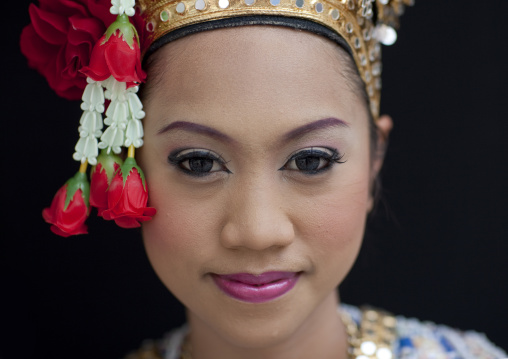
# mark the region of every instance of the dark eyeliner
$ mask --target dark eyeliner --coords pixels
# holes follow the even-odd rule
[[[337,149],[334,148],[322,147],[332,152],[330,155],[330,153],[313,148],[306,150],[300,151],[292,155],[287,159],[286,163],[280,170],[285,170],[285,168],[291,161],[307,157],[317,157],[328,161],[329,162],[326,166],[322,168],[317,170],[307,171],[302,170],[296,171],[308,175],[316,175],[325,172],[329,170],[336,164],[341,164],[347,162],[341,159],[345,156],[339,153]]]
[[[182,163],[188,160],[195,158],[199,158],[208,159],[216,162],[224,168],[222,169],[228,173],[232,173],[226,168],[225,169],[226,162],[221,158],[212,154],[211,151],[194,150],[187,148],[182,149],[177,149],[171,152],[168,157],[168,163],[176,167],[176,168],[184,173],[194,177],[203,177],[208,176],[218,171],[198,173],[191,171],[186,168],[182,166]],[[177,155],[186,150],[193,150],[183,155]]]

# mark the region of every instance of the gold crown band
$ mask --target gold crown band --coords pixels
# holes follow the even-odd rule
[[[404,5],[413,5],[413,0],[254,0],[138,0],[141,13],[146,22],[149,44],[173,31],[190,25],[217,20],[243,16],[264,15],[283,16],[309,20],[331,29],[345,39],[351,50],[355,62],[369,98],[371,114],[376,120],[379,115],[379,107],[381,84],[381,49],[379,38],[376,34],[376,26],[373,22],[375,5],[379,24],[384,24],[394,27],[398,27],[398,17],[404,12]]]

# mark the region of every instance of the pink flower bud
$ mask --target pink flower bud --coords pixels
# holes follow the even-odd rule
[[[156,211],[154,208],[147,207],[148,195],[147,189],[143,173],[136,163],[135,158],[127,158],[125,162],[115,176],[112,181],[108,191],[108,208],[102,212],[102,217],[107,220],[115,220],[116,224],[124,228],[131,228],[140,227],[140,223],[149,220],[155,215]]]
[[[98,215],[101,216],[103,211],[108,208],[108,189],[115,174],[120,168],[122,161],[118,156],[111,154],[107,154],[104,149],[97,159],[98,163],[92,170],[91,176],[90,205],[98,209]]]
[[[125,82],[128,88],[138,85],[146,79],[146,73],[142,70],[140,50],[136,29],[129,21],[127,16],[123,15],[118,17],[117,21],[110,26],[107,32],[96,44],[91,55],[90,64],[80,71],[95,81],[104,81],[112,76],[119,82]]]
[[[88,203],[89,189],[89,185],[85,174],[78,172],[75,176],[68,181],[65,185],[61,187],[54,197],[50,207],[43,210],[42,215],[46,222],[52,224],[51,229],[55,234],[65,237],[73,235],[88,233],[85,222],[88,217],[90,212]]]

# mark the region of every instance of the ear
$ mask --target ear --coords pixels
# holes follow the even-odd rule
[[[376,122],[377,142],[377,147],[373,150],[373,154],[371,172],[371,188],[373,189],[374,184],[383,164],[384,159],[388,142],[389,135],[391,131],[393,126],[393,122],[391,117],[387,115],[382,115],[384,116],[380,116]],[[374,205],[374,201],[373,190],[370,191],[368,206],[368,213],[372,210]]]

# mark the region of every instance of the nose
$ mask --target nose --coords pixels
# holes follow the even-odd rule
[[[278,186],[272,183],[260,184],[251,183],[247,185],[239,185],[231,194],[228,202],[227,219],[222,229],[220,241],[224,247],[233,249],[248,248],[252,250],[261,251],[273,247],[282,247],[287,246],[293,242],[295,236],[294,227],[285,208],[283,196]]]

